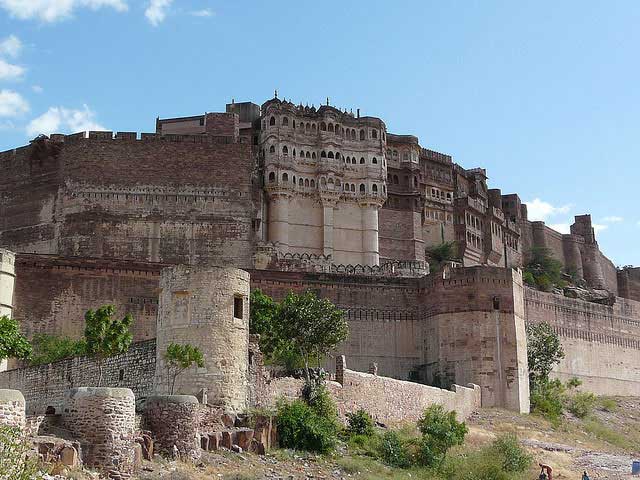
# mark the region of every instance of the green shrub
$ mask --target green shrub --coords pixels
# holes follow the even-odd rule
[[[321,417],[328,419],[335,422],[337,419],[337,408],[328,390],[322,381],[323,380],[313,380],[310,382],[305,384],[303,388],[302,395],[307,404],[312,408],[315,413]]]
[[[570,389],[574,389],[582,385],[582,381],[578,378],[577,377],[573,377],[566,383],[566,387]]]
[[[350,452],[360,455],[363,455],[377,459],[380,459],[382,446],[382,436],[375,433],[371,436],[365,435],[351,435],[347,440]]]
[[[542,274],[538,276],[535,279],[536,284],[541,291],[543,291],[548,292],[552,290],[553,284],[551,280],[547,274]]]
[[[530,399],[532,410],[535,413],[545,417],[554,423],[558,423],[563,412],[566,395],[564,385],[558,380],[536,382],[533,387],[530,394]]]
[[[346,415],[348,424],[347,431],[351,435],[355,435],[372,436],[375,431],[373,421],[370,415],[363,409],[360,409],[354,413],[347,413]]]
[[[582,419],[590,415],[594,409],[597,399],[594,394],[586,392],[578,392],[568,398],[567,403],[567,409],[575,416]]]
[[[380,456],[384,463],[392,467],[407,468],[411,466],[411,460],[409,452],[406,445],[401,440],[397,432],[393,431],[388,431],[382,436],[381,443],[381,447]]]
[[[618,405],[617,403],[614,399],[605,397],[600,397],[598,400],[599,405],[602,410],[609,412],[614,412],[618,409]]]
[[[83,340],[76,340],[66,337],[58,337],[46,334],[38,334],[32,339],[33,351],[30,360],[30,365],[39,365],[46,364],[65,359],[85,355],[86,353],[86,342]]]
[[[447,451],[453,446],[462,444],[466,435],[468,430],[464,422],[457,422],[455,411],[447,411],[440,405],[435,404],[427,408],[418,422],[418,428],[423,435],[419,443],[418,456],[419,463],[426,466],[437,466],[442,463]]]
[[[337,426],[335,421],[320,415],[311,407],[301,400],[296,400],[290,403],[282,402],[278,405],[277,422],[279,441],[282,447],[323,453],[327,453],[333,450],[337,441]]]
[[[0,479],[23,480],[28,480],[41,479],[42,475],[40,474],[37,461],[35,457],[29,455],[31,447],[18,428],[14,427],[0,426]]]
[[[501,465],[503,470],[507,472],[525,472],[530,466],[533,460],[532,456],[525,451],[514,434],[506,434],[498,437],[494,442],[492,446],[493,449],[502,460]]]
[[[523,274],[523,280],[526,284],[531,286],[535,286],[536,284],[535,278],[532,272],[528,271],[524,271]]]

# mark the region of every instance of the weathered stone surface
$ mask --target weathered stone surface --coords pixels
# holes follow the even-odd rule
[[[145,422],[153,436],[155,449],[160,453],[172,457],[176,451],[181,457],[196,458],[200,457],[200,441],[198,436],[199,426],[199,404],[196,398],[190,395],[156,395],[148,398],[145,404]]]
[[[19,427],[20,429],[24,429],[26,420],[25,411],[25,400],[23,395],[20,391],[16,390],[0,389],[0,425],[15,427]]]

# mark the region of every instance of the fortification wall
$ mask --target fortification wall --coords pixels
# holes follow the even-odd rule
[[[382,259],[399,260],[416,260],[425,261],[424,248],[425,244],[423,237],[421,214],[412,210],[404,210],[385,208],[379,209],[379,242],[380,256]],[[438,232],[438,241],[441,235]]]
[[[85,357],[78,357],[40,366],[21,368],[0,373],[0,389],[14,389],[22,392],[26,400],[27,414],[43,414],[50,405],[58,412],[62,412],[65,392],[71,388],[83,386],[97,386],[99,375],[97,364],[93,358]],[[156,354],[156,340],[134,343],[127,353],[107,359],[104,361],[102,386],[111,387],[131,388],[138,399],[152,394]]]
[[[133,332],[135,341],[155,338],[159,275],[160,265],[110,260],[66,258],[27,254],[19,254],[16,261],[15,316],[21,320],[21,327],[28,336],[39,333],[44,333],[78,338],[83,335],[85,323],[84,314],[89,309],[95,309],[106,304],[115,305],[119,318],[130,312],[134,316]]]
[[[8,246],[19,252],[36,252],[71,256],[102,257],[173,263],[218,262],[230,261],[239,266],[250,266],[253,240],[251,186],[252,157],[250,144],[219,141],[227,137],[171,136],[143,135],[141,140],[125,136],[113,140],[110,132],[92,132],[89,139],[74,135],[63,137],[64,142],[38,142],[12,155],[8,151],[0,155],[0,163],[9,167],[8,173],[0,182],[0,219],[0,245]]]
[[[267,271],[254,269],[251,273],[251,289],[257,288],[278,300],[283,299],[290,290],[298,292],[310,289],[345,310],[350,329],[349,339],[338,349],[338,353],[346,355],[357,370],[366,370],[371,362],[378,362],[380,374],[398,378],[407,379],[412,368],[421,361],[422,335],[422,324],[419,313],[419,291],[416,279],[331,274]],[[333,368],[334,364],[332,359],[327,367]]]
[[[565,352],[565,357],[554,371],[555,376],[563,380],[577,376],[583,383],[583,388],[598,394],[640,395],[640,303],[618,297],[613,307],[568,298],[561,296],[525,288],[525,311],[527,323],[548,322],[560,336]]]
[[[626,267],[617,272],[617,276],[619,288],[619,296],[636,301],[640,301],[640,267]]]
[[[482,406],[504,406],[522,412],[528,412],[529,400],[522,278],[519,271],[494,267],[473,267],[461,269],[454,269],[447,273],[446,278],[425,277],[422,295],[425,303],[424,310],[423,356],[420,373],[428,383],[444,385],[475,383],[482,388]]]

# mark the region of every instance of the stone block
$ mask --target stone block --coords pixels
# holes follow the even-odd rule
[[[235,432],[235,443],[244,450],[249,450],[254,435],[254,431],[249,428],[241,428]]]
[[[71,468],[75,468],[79,466],[80,462],[78,453],[73,446],[66,446],[61,449],[59,456],[59,460],[61,464]]]
[[[221,434],[221,446],[230,450],[233,444],[233,432],[229,431],[223,431]]]

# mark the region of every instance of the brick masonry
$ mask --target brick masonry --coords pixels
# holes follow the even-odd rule
[[[16,390],[0,389],[0,425],[24,429],[26,420],[25,413],[25,399],[21,392]]]
[[[177,452],[180,456],[194,458],[199,457],[199,451],[200,447],[198,433],[200,425],[200,413],[198,400],[194,396],[188,395],[167,395],[163,396],[150,396],[145,403],[145,425],[152,433],[155,442],[154,446],[159,452],[170,456],[174,455],[173,446],[177,447]]]

